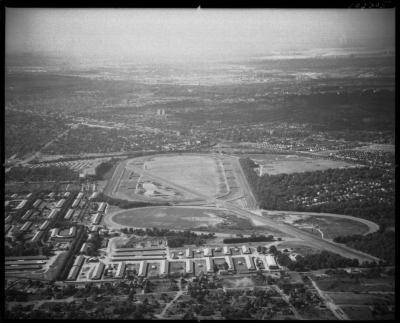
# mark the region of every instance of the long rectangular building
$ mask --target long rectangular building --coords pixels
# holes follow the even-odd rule
[[[104,212],[107,205],[107,203],[103,202],[101,202],[98,207],[97,213],[98,212]]]
[[[79,204],[80,203],[80,199],[75,199],[71,207],[74,208],[76,208]]]
[[[167,260],[162,260],[161,262],[160,269],[160,273],[161,277],[166,277],[164,276],[168,275],[168,264]]]
[[[186,273],[192,274],[193,272],[193,263],[190,259],[186,259],[186,267],[185,269]]]
[[[102,214],[100,213],[96,213],[93,217],[92,223],[95,225],[99,224],[102,218]]]
[[[279,269],[278,265],[277,264],[273,255],[266,255],[265,257],[268,268],[269,269]]]
[[[76,266],[81,267],[83,264],[85,257],[84,257],[80,255],[80,256],[77,257],[74,262],[73,266]]]
[[[12,220],[13,216],[12,215],[8,215],[5,219],[5,223],[10,223]]]
[[[204,260],[206,260],[206,268],[207,272],[211,273],[212,271],[213,273],[213,268],[211,263],[211,259],[208,257]]]
[[[79,192],[76,198],[76,199],[80,199],[83,198],[83,194],[84,196],[83,192]]]
[[[39,207],[42,202],[42,200],[41,199],[37,199],[33,204],[34,209],[35,208]]]
[[[124,272],[125,274],[125,269],[126,267],[125,262],[120,262],[118,265],[115,276],[115,278],[123,278]]]
[[[185,252],[185,257],[187,258],[191,258],[193,257],[193,253],[191,249],[189,248],[187,248]]]
[[[29,222],[25,222],[23,226],[21,227],[20,231],[25,232],[23,231],[28,231],[32,224],[32,222],[28,221]]]
[[[67,220],[71,219],[72,215],[73,215],[74,211],[71,207],[67,212],[64,217],[65,220]]]
[[[247,256],[243,256],[245,257],[246,265],[248,270],[254,270],[256,269],[254,263],[252,259],[249,255],[245,255]]]
[[[26,221],[30,218],[32,214],[32,210],[27,210],[24,215],[23,215],[21,219],[24,221]]]
[[[141,261],[139,267],[138,276],[142,277],[146,276],[147,272],[147,262],[145,261]]]
[[[48,216],[47,215],[47,219],[54,219],[56,216],[59,210],[55,209],[52,209]]]
[[[228,271],[234,271],[234,267],[231,257],[227,256],[225,256],[225,260],[228,265]]]
[[[50,224],[50,221],[47,220],[43,222],[39,228],[39,230],[43,230],[42,231],[47,229]]]
[[[66,280],[71,281],[75,281],[77,279],[80,269],[80,267],[78,266],[73,266],[70,271]]]
[[[39,242],[42,237],[44,233],[44,231],[37,231],[34,236],[31,240],[31,243],[34,243]]]
[[[56,205],[56,208],[62,208],[64,204],[66,201],[65,199],[62,199],[58,201]]]
[[[26,205],[27,201],[26,199],[24,200],[23,200],[19,203],[15,209],[17,209],[15,210],[21,209]]]

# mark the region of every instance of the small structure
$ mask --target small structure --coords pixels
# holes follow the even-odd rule
[[[185,257],[188,258],[192,258],[193,256],[193,252],[189,249],[191,248],[187,248],[185,252]]]
[[[229,249],[227,246],[224,246],[223,249],[223,253],[226,255],[230,255],[231,253],[230,247]]]
[[[244,245],[240,248],[242,248],[242,253],[245,254],[250,254],[251,252],[249,248],[245,245]]]
[[[24,215],[23,215],[21,219],[24,221],[30,220],[28,219],[30,218],[32,214],[32,210],[27,210]]]
[[[246,255],[245,258],[247,269],[251,271],[255,270],[256,268],[252,259],[249,255]]]
[[[186,273],[192,274],[193,272],[193,264],[191,260],[190,259],[186,259],[186,267],[185,269]],[[209,259],[208,257],[207,259]]]
[[[47,228],[50,224],[50,221],[47,220],[43,222],[39,228],[39,230],[43,231],[47,229]]]
[[[204,251],[204,256],[207,257],[211,257],[212,255],[212,250],[209,248],[205,248]]]
[[[208,256],[206,259],[206,269],[208,273],[209,273],[213,272],[213,268],[211,264],[211,260]]]
[[[62,208],[64,204],[66,201],[65,199],[62,199],[58,201],[56,205],[56,208]]]
[[[37,231],[34,236],[31,240],[30,242],[33,243],[39,242],[41,239],[44,233],[44,231]]]
[[[75,199],[71,207],[74,208],[76,208],[79,204],[80,203],[80,199]]]
[[[28,231],[32,224],[32,222],[28,221],[29,222],[25,222],[23,226],[21,227],[20,231],[24,232]]]
[[[51,220],[54,219],[59,211],[58,209],[52,209],[50,213],[47,217],[47,219]]]
[[[24,200],[23,200],[19,203],[15,209],[17,210],[21,209],[26,205],[27,201],[25,198]]]
[[[74,212],[74,209],[70,208],[67,212],[64,217],[65,220],[70,220]]]
[[[234,271],[234,267],[231,257],[227,256],[225,256],[225,261],[228,265],[228,271]]]
[[[124,272],[125,274],[125,269],[126,267],[125,262],[120,262],[118,265],[117,270],[115,276],[115,278],[123,278]]]

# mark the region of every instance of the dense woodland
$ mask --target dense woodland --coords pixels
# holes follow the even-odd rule
[[[169,248],[175,248],[182,247],[185,245],[203,245],[206,241],[206,240],[214,237],[214,233],[202,234],[197,234],[189,230],[181,231],[174,231],[166,229],[161,229],[154,227],[155,228],[137,229],[129,228],[125,228],[121,229],[122,232],[127,233],[133,234],[141,236],[160,237],[166,238]],[[132,246],[129,244],[122,246],[128,248]]]
[[[321,212],[343,214],[367,219],[382,225],[390,225],[394,223],[394,204],[395,200],[393,172],[378,168],[368,168],[330,169],[323,171],[273,175],[265,174],[259,178],[253,169],[255,165],[250,159],[242,159],[241,163],[252,188],[258,200],[260,207],[264,209]],[[318,202],[314,203],[315,198]]]
[[[319,253],[302,256],[297,256],[296,261],[292,261],[289,256],[279,251],[274,252],[280,265],[286,266],[289,270],[298,271],[303,271],[316,270],[326,268],[359,267],[359,261],[356,259],[349,259],[341,256],[337,254],[326,251]]]
[[[21,182],[34,181],[74,181],[79,179],[79,174],[75,171],[65,166],[57,167],[59,166],[50,166],[46,167],[31,168],[23,167],[13,167],[9,172],[5,173],[5,181],[17,181]]]
[[[365,236],[359,235],[354,235],[341,237],[337,237],[333,240],[339,243],[343,243],[352,248],[371,254],[384,260],[389,265],[395,265],[395,232],[393,231],[382,232],[382,230]]]

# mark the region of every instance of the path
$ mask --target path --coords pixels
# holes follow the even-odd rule
[[[331,298],[322,291],[311,277],[308,276],[313,285],[313,286],[317,291],[319,295],[323,300],[325,304],[331,311],[339,320],[350,320],[348,316],[344,313],[342,309],[333,302]]]

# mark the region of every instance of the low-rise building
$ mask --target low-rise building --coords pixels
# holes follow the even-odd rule
[[[27,210],[24,215],[23,215],[21,219],[24,221],[30,220],[29,219],[31,216],[33,212],[31,211],[33,210]]]
[[[224,246],[223,249],[223,253],[226,255],[230,255],[231,253],[230,247],[229,249],[227,246]]]
[[[66,201],[65,199],[62,199],[58,201],[56,205],[56,208],[62,208],[64,204]]]
[[[64,217],[65,220],[70,220],[74,212],[74,211],[71,207],[67,212]]]
[[[40,230],[42,231],[47,229],[50,224],[50,221],[47,220],[43,222],[39,228],[39,230]]]
[[[28,221],[29,222],[25,222],[23,226],[21,227],[20,231],[24,232],[27,231],[28,231],[32,224],[32,222]]]
[[[160,270],[160,276],[163,277],[167,276],[168,274],[168,264],[167,260],[163,260],[161,261]]]
[[[18,210],[23,208],[23,206],[24,208],[28,200],[25,199],[23,200],[17,205],[15,209]]]
[[[44,231],[37,231],[33,237],[30,242],[33,243],[39,242],[41,239],[44,233]]]
[[[147,272],[147,262],[145,261],[140,261],[139,269],[138,274],[138,276],[142,277],[146,276]]]
[[[186,273],[192,274],[193,272],[193,263],[190,259],[186,259],[186,266],[185,266],[186,268],[185,269]]]
[[[211,260],[208,256],[206,259],[206,269],[208,273],[214,272],[213,271],[213,267],[211,263]]]
[[[233,266],[232,258],[228,256],[225,256],[225,261],[228,265],[228,271],[234,271],[234,264]]]
[[[244,245],[240,248],[242,248],[242,253],[245,254],[250,254],[251,252],[251,250],[245,245]]]
[[[73,266],[70,271],[66,280],[71,281],[75,281],[77,279],[80,269],[80,267],[78,266]]]
[[[72,206],[70,207],[75,208],[79,205],[80,202],[80,199],[75,199],[73,202]]]
[[[256,268],[252,259],[249,255],[244,256],[245,258],[247,269],[252,271],[253,270],[257,269]]]
[[[54,219],[59,211],[58,209],[52,209],[48,216],[47,215],[47,219],[50,219],[48,220]]]
[[[189,248],[187,248],[185,252],[185,257],[187,258],[191,258],[193,257],[193,253],[191,249]]]
[[[115,276],[115,278],[123,278],[124,272],[125,274],[125,269],[126,267],[125,262],[120,262],[118,265]]]

